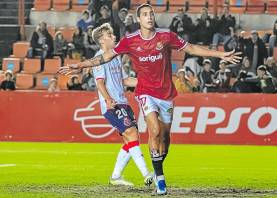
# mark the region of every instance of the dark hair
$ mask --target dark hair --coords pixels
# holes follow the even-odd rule
[[[152,9],[153,11],[153,7],[149,4],[142,4],[137,8],[136,13],[137,17],[140,17],[140,12],[142,8],[148,7]]]

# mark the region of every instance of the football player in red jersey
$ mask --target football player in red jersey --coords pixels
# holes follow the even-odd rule
[[[167,155],[170,142],[170,129],[172,121],[173,109],[173,99],[177,94],[176,90],[172,82],[171,55],[171,49],[182,50],[187,53],[199,56],[212,57],[217,57],[232,63],[237,63],[241,59],[240,54],[233,51],[229,52],[223,52],[207,49],[200,46],[188,43],[174,33],[166,29],[155,28],[155,14],[151,5],[147,4],[142,4],[137,9],[137,18],[140,24],[139,30],[122,38],[115,48],[106,51],[102,54],[92,59],[81,62],[75,65],[71,65],[65,66],[60,69],[60,73],[69,74],[79,72],[81,68],[97,66],[109,61],[115,56],[119,54],[128,54],[131,58],[135,70],[137,74],[138,83],[135,91],[136,99],[138,100],[140,107],[144,114],[148,129],[149,135],[149,144],[152,162],[155,173],[156,192],[160,195],[167,194],[165,179],[163,171],[163,162]]]

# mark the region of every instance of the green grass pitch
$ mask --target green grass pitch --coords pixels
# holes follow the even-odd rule
[[[129,180],[135,183],[135,188],[114,187],[107,184],[112,171],[117,154],[120,148],[120,144],[101,144],[53,143],[24,143],[0,142],[0,197],[150,197],[154,187],[143,187],[143,179],[132,161],[128,165],[124,172],[124,177]],[[165,173],[167,181],[169,193],[168,197],[277,197],[277,147],[263,146],[231,146],[209,145],[171,145],[169,154],[164,164]],[[142,145],[145,158],[149,167],[152,169],[147,145]]]

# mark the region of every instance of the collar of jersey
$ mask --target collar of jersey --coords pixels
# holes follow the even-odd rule
[[[157,32],[155,28],[155,33],[151,38],[147,39],[143,37],[140,30],[139,29],[139,34],[142,39],[145,40],[149,40],[153,39],[156,35]]]

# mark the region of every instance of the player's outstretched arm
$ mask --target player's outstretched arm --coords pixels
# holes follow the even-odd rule
[[[106,51],[102,54],[95,57],[76,64],[68,65],[61,67],[58,72],[61,74],[68,75],[79,73],[80,73],[82,68],[93,67],[95,67],[110,61],[116,55],[113,51],[112,49],[108,51]]]
[[[124,79],[123,78],[123,83],[125,86],[132,87],[136,87],[137,83],[138,83],[137,78],[129,77]]]
[[[239,63],[242,58],[240,55],[243,53],[239,52],[235,52],[235,50],[234,50],[230,52],[224,52],[208,49],[198,45],[188,44],[184,49],[184,51],[190,54],[199,56],[208,57],[215,57],[220,58],[229,62],[235,64]]]

